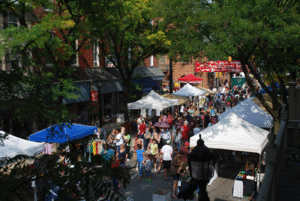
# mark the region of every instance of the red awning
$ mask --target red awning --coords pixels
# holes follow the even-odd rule
[[[201,78],[199,78],[191,74],[190,74],[188,75],[187,75],[183,77],[178,79],[180,81],[178,82],[189,83],[199,83],[203,81],[203,79]]]

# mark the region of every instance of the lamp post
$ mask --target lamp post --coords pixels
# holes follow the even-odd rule
[[[209,201],[209,199],[206,188],[209,181],[212,177],[214,172],[214,167],[216,160],[217,157],[204,145],[204,141],[201,139],[201,135],[199,135],[199,140],[197,141],[197,145],[188,156],[188,160],[191,178],[193,179],[195,184],[199,187],[198,200],[205,201]]]
[[[101,88],[102,82],[100,81],[97,82],[98,90],[98,95],[99,109],[99,125],[100,129],[102,126],[101,122],[102,118],[102,112],[101,97]]]

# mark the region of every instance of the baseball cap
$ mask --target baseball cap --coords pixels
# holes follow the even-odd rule
[[[188,121],[184,121],[184,124],[188,124]]]
[[[170,140],[167,140],[166,143],[169,144],[170,144]]]
[[[184,145],[185,146],[190,146],[190,143],[189,142],[185,142]]]

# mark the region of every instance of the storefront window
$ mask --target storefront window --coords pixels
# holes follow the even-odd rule
[[[103,102],[104,106],[104,117],[109,116],[111,116],[111,111],[113,102],[112,104],[112,94],[110,93],[108,93],[103,95],[104,103]]]

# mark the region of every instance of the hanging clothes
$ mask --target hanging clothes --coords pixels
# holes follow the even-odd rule
[[[92,143],[93,151],[93,155],[96,155],[96,142],[94,142]]]

